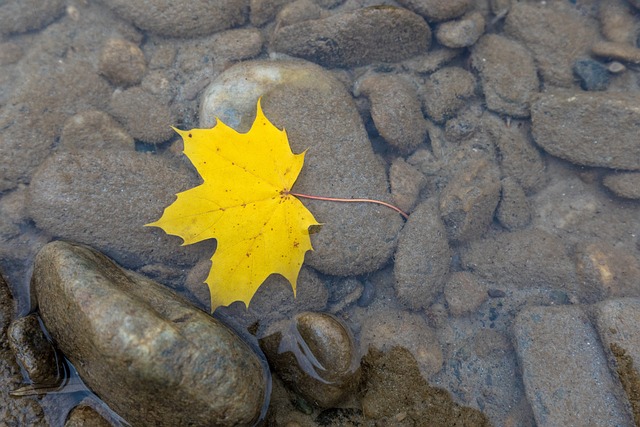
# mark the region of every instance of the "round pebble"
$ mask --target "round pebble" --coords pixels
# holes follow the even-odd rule
[[[136,139],[147,143],[158,144],[163,142],[174,136],[174,132],[171,127],[176,121],[168,106],[162,102],[159,98],[145,91],[139,87],[134,87],[115,94],[111,100],[110,107],[110,111],[115,118],[126,128],[130,135]]]
[[[126,40],[117,38],[110,38],[103,47],[101,53],[99,67],[101,73],[112,83],[119,86],[131,86],[140,83],[146,71],[146,63],[144,55],[142,51],[136,44]]]

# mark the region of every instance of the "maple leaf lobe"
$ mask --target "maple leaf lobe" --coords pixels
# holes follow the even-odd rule
[[[211,259],[212,265],[206,282],[210,289],[212,310],[221,305],[227,305],[235,301],[243,301],[247,306],[260,285],[273,273],[282,274],[291,284],[295,295],[297,279],[306,252],[312,248],[309,236],[309,226],[320,225],[302,203],[290,193],[304,163],[304,153],[294,154],[289,145],[286,132],[275,127],[265,116],[258,100],[255,120],[247,133],[239,133],[218,119],[214,128],[183,131],[173,128],[184,140],[184,152],[203,179],[203,184],[177,194],[177,199],[166,208],[160,220],[146,225],[160,227],[168,234],[180,236],[186,245],[213,238],[217,239],[217,248]]]

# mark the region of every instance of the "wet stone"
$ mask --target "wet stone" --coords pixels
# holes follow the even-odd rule
[[[495,285],[513,287],[523,289],[534,287],[538,288],[557,289],[568,291],[576,282],[575,270],[571,258],[567,255],[565,247],[559,238],[540,230],[525,230],[510,232],[500,232],[493,234],[482,240],[475,240],[461,252],[461,261],[463,266],[473,271],[478,277]]]
[[[611,367],[615,372],[625,391],[627,398],[631,404],[636,426],[640,420],[640,335],[636,327],[640,321],[640,298],[626,298],[606,301],[598,305],[596,313],[598,331],[607,353],[612,355],[615,361]]]
[[[528,117],[530,105],[534,95],[539,89],[539,82],[536,68],[533,58],[527,49],[522,45],[501,35],[490,34],[481,38],[479,42],[474,46],[471,58],[473,67],[479,71],[482,88],[487,106],[492,111],[517,117]]]
[[[260,341],[260,345],[274,370],[283,381],[312,404],[326,408],[337,404],[351,392],[358,388],[360,377],[360,358],[351,333],[347,326],[335,317],[325,313],[303,312],[290,319],[274,325]]]
[[[471,240],[483,234],[493,219],[494,213],[499,201],[501,188],[498,167],[486,156],[461,160],[458,171],[440,194],[439,204],[442,221],[444,222],[449,240],[459,242]]]
[[[113,425],[110,423],[92,408],[87,405],[80,405],[71,410],[63,427],[110,427]]]
[[[410,213],[419,201],[420,192],[424,189],[427,183],[424,175],[414,167],[410,165],[401,158],[393,159],[389,172],[389,177],[392,195],[395,205],[406,213]]]
[[[610,60],[617,60],[636,64],[640,63],[640,49],[629,44],[612,42],[601,41],[594,44],[591,49],[593,55]]]
[[[16,356],[17,359],[28,375],[30,380],[36,385],[51,386],[56,386],[63,380],[63,370],[61,359],[56,353],[54,346],[46,337],[40,326],[38,317],[34,314],[14,320],[11,324],[8,331],[9,343]]]
[[[296,0],[284,6],[278,13],[276,17],[276,27],[285,26],[309,20],[319,19],[327,15],[320,6],[311,0]]]
[[[617,247],[605,242],[600,241],[592,243],[579,243],[575,249],[575,256],[576,270],[582,290],[581,294],[587,302],[596,302],[606,298],[640,296],[640,263],[634,255],[626,250]]]
[[[158,262],[170,265],[191,265],[200,259],[211,255],[211,245],[192,245],[188,247],[178,247],[178,238],[166,235],[163,231],[141,226],[160,217],[164,208],[172,202],[176,193],[197,185],[197,178],[186,167],[173,160],[131,151],[103,150],[80,150],[73,152],[61,152],[49,158],[40,166],[29,188],[26,202],[28,215],[36,224],[39,229],[57,237],[87,244],[99,249],[128,267],[138,267],[146,263]]]
[[[473,0],[449,0],[445,1],[439,0],[399,0],[398,3],[410,10],[423,16],[428,20],[435,22],[444,21],[456,18],[464,14],[473,4]]]
[[[488,297],[486,288],[478,280],[472,273],[466,272],[455,272],[450,275],[444,288],[444,294],[448,307],[450,313],[454,316],[461,316],[475,311]]]
[[[492,137],[495,144],[500,153],[499,159],[501,172],[503,177],[511,177],[521,186],[525,193],[529,195],[536,192],[545,186],[548,180],[544,161],[538,148],[534,145],[528,129],[522,128],[515,122],[510,125],[496,115],[484,114],[482,118],[482,127]]]
[[[266,401],[269,379],[259,358],[237,335],[219,321],[196,309],[164,287],[150,280],[120,268],[105,256],[85,246],[58,241],[46,245],[36,256],[32,281],[44,325],[60,349],[74,365],[83,381],[117,413],[133,425],[175,426],[180,425],[207,426],[213,424],[221,426],[249,425],[258,419]]]
[[[602,34],[604,35],[606,40],[623,43],[631,44],[635,43],[635,37],[637,33],[637,21],[635,17],[633,8],[624,0],[611,0],[607,2],[606,7],[598,7],[598,17],[600,22]]]
[[[640,173],[636,172],[617,172],[605,176],[603,180],[603,185],[606,187],[619,197],[631,199],[640,199]]]
[[[480,37],[484,33],[485,27],[485,20],[483,16],[480,12],[473,12],[457,20],[452,21],[448,21],[439,25],[435,33],[435,36],[439,43],[450,48],[460,48],[472,46]]]
[[[422,377],[428,378],[442,370],[444,355],[435,330],[428,325],[423,315],[407,311],[376,307],[372,306],[364,313],[360,338],[360,352],[365,355],[371,348],[378,351],[387,352],[399,347],[405,349],[413,356]],[[445,308],[443,316],[447,316]],[[401,329],[404,333],[398,333]]]
[[[424,85],[420,90],[420,93],[425,111],[430,118],[437,122],[442,122],[454,116],[459,109],[464,106],[475,93],[476,85],[475,77],[469,72],[459,67],[445,67],[430,75]]]
[[[28,396],[17,398],[10,396],[10,392],[19,388],[22,384],[23,379],[20,368],[16,362],[15,356],[9,345],[7,333],[10,323],[14,316],[14,302],[8,286],[0,273],[0,395],[0,419],[5,426],[27,426],[44,427],[49,425],[44,416],[43,410],[35,396]]]
[[[358,88],[360,93],[368,97],[371,104],[371,115],[377,130],[387,143],[396,148],[403,154],[412,153],[418,146],[424,142],[427,134],[426,123],[422,113],[420,101],[416,94],[416,88],[409,81],[398,75],[381,74],[364,77]]]
[[[640,95],[633,93],[584,92],[580,91],[559,91],[542,94],[532,106],[532,131],[535,142],[550,154],[580,165],[632,170],[640,170],[640,145],[636,143],[637,133],[637,124],[640,120],[640,111],[637,107],[640,103]]]
[[[183,3],[170,0],[102,0],[102,2],[124,19],[132,23],[137,27],[159,35],[173,37],[195,37],[210,34],[243,24],[250,0],[217,0],[213,2],[199,1],[189,3],[189,7],[184,7]]]
[[[525,193],[521,186],[513,178],[507,177],[501,180],[501,198],[496,212],[496,216],[501,225],[509,230],[521,229],[527,226],[531,221],[531,210]]]
[[[28,31],[37,30],[52,22],[63,14],[65,9],[65,2],[62,0],[9,0],[3,1],[0,5],[0,34],[4,35],[15,33],[23,33]]]
[[[505,35],[525,46],[533,54],[543,81],[547,84],[568,87],[572,87],[574,80],[572,69],[573,63],[580,58],[587,57],[593,42],[600,38],[598,26],[588,21],[574,6],[567,2],[537,3],[512,2],[511,8],[506,18],[504,30]]]
[[[414,310],[428,307],[443,289],[451,258],[451,253],[446,236],[446,230],[441,220],[436,200],[432,198],[423,202],[413,211],[401,232],[395,256],[394,273],[396,294],[401,303],[407,307]]]
[[[215,117],[240,132],[247,132],[254,118],[257,99],[262,96],[261,105],[266,115],[276,127],[286,129],[293,153],[306,152],[304,166],[296,182],[296,191],[305,194],[330,194],[335,197],[364,197],[380,200],[390,200],[386,171],[373,152],[370,141],[352,97],[341,82],[318,66],[306,61],[248,61],[225,70],[201,95],[200,127],[210,127],[215,124]],[[310,235],[314,251],[307,253],[305,263],[320,272],[332,275],[346,276],[357,275],[373,271],[384,265],[392,255],[397,241],[397,235],[403,223],[401,216],[391,209],[372,204],[328,203],[323,201],[305,200],[305,204],[323,224],[321,231]]]
[[[103,111],[95,110],[87,110],[74,115],[66,121],[62,130],[61,140],[60,144],[61,148],[73,150],[78,149],[117,149],[134,150],[134,140],[112,117]]]
[[[116,38],[109,38],[101,50],[99,66],[100,71],[109,81],[118,86],[130,86],[140,83],[146,70],[146,63],[144,54],[138,45],[127,40]]]
[[[405,9],[388,6],[378,6],[358,9],[351,12],[339,13],[326,18],[306,21],[282,27],[275,32],[270,48],[275,51],[306,59],[327,67],[345,67],[366,65],[375,62],[398,62],[428,50],[431,40],[431,30],[421,17]]]
[[[137,140],[153,144],[159,144],[169,139],[174,136],[174,132],[171,128],[171,124],[176,122],[175,118],[168,105],[158,97],[147,92],[139,87],[134,87],[124,91],[115,93],[110,101],[109,111],[125,128],[131,136]],[[153,105],[153,109],[148,107]]]
[[[574,72],[579,79],[581,88],[588,91],[603,91],[607,89],[610,78],[609,70],[602,64],[596,61],[589,59],[577,60],[573,68]]]
[[[627,411],[622,399],[622,391],[609,371],[606,358],[596,332],[585,313],[578,307],[561,306],[563,307],[528,307],[518,314],[514,326],[515,345],[520,363],[526,393],[538,426],[583,425],[634,425],[631,416]]]

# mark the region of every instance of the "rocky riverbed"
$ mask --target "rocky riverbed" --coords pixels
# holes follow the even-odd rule
[[[214,1],[124,0],[0,1],[0,319],[2,323],[0,417],[8,426],[257,425],[296,427],[367,425],[429,426],[638,425],[640,421],[640,163],[640,36],[640,3],[635,0],[522,1],[504,0],[224,0]],[[247,307],[236,303],[210,314],[206,278],[216,241],[180,247],[180,239],[148,226],[179,193],[202,182],[182,152],[182,142],[171,128],[213,127],[220,120],[242,133],[250,128],[259,96],[266,116],[287,134],[294,153],[306,151],[305,165],[294,189],[303,194],[385,200],[410,214],[407,220],[381,205],[303,200],[323,227],[310,236],[315,250],[306,254],[295,298],[288,282],[277,275],[266,280]]]

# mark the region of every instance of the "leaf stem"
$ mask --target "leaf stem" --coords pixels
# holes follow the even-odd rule
[[[340,202],[358,202],[373,203],[382,205],[392,209],[396,211],[406,219],[408,219],[409,215],[399,208],[391,204],[381,201],[372,199],[362,198],[341,198],[333,197],[317,196],[298,193],[292,192],[288,193],[297,197],[318,200]]]

